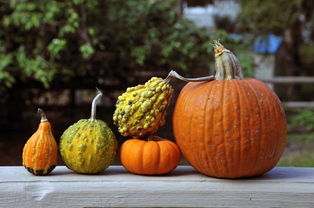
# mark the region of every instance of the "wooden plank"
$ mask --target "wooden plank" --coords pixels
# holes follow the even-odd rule
[[[276,77],[268,79],[263,79],[262,81],[269,83],[277,84],[294,83],[314,83],[314,77],[300,76],[276,76]]]
[[[190,166],[183,166],[179,167],[169,175],[165,176],[144,176],[129,174],[120,166],[112,166],[100,175],[84,175],[76,174],[64,167],[58,167],[53,171],[51,175],[44,177],[37,177],[30,174],[22,167],[0,167],[0,207],[50,208],[55,207],[79,208],[84,207],[195,207],[292,207],[314,207],[314,168],[290,168],[279,167],[275,168],[263,176],[255,178],[232,180],[207,177],[196,172]]]
[[[168,72],[166,71],[135,71],[134,74],[135,77],[142,77],[146,79],[150,79],[150,78],[155,76],[157,77],[161,77],[166,78],[166,77],[168,74]]]
[[[303,102],[301,101],[286,101],[288,102],[283,102],[283,106],[286,108],[314,108],[314,101]]]

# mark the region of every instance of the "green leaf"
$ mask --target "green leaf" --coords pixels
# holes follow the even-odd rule
[[[67,24],[68,25],[64,25],[63,28],[62,26],[59,32],[59,36],[62,37],[66,34],[76,33],[74,32],[76,32],[76,28],[71,25]]]
[[[12,63],[13,59],[12,54],[5,54],[7,55],[3,54],[0,54],[0,70],[4,70],[8,65]]]
[[[94,54],[95,51],[93,47],[88,43],[85,44],[80,46],[80,50],[84,58],[88,58],[93,54]]]
[[[60,52],[65,48],[67,41],[64,39],[58,39],[56,38],[51,41],[51,42],[48,46],[48,50],[53,57],[59,57]]]
[[[74,5],[79,5],[84,3],[84,0],[73,0]]]
[[[146,54],[146,50],[145,47],[137,47],[133,49],[132,48],[131,55],[131,56],[135,58],[136,63],[140,65],[143,65],[145,58]]]
[[[15,81],[14,77],[8,72],[3,70],[4,69],[0,69],[0,84],[4,84],[5,86],[9,88],[12,87],[12,86]]]

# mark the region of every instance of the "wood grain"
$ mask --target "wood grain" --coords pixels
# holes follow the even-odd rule
[[[290,168],[277,167],[260,177],[236,180],[211,178],[197,173],[189,166],[180,166],[168,176],[143,176],[130,174],[120,166],[112,166],[100,175],[82,175],[76,174],[64,167],[57,166],[50,176],[33,176],[22,167],[4,167],[0,168],[0,207],[29,208],[58,208],[109,207],[294,207],[314,207],[314,168]]]

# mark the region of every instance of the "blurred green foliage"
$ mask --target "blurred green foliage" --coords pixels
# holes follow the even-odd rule
[[[288,0],[290,1],[282,0],[254,0],[256,1],[248,0],[238,0],[242,5],[242,10],[238,20],[241,25],[241,30],[247,31],[256,35],[264,35],[272,32],[276,34],[283,35],[286,29],[291,28],[297,23],[302,24],[302,27],[307,27],[307,29],[312,29],[314,21],[314,15],[313,11],[314,7],[314,2],[307,0]],[[301,20],[303,23],[298,22]]]
[[[285,157],[282,157],[277,166],[288,167],[286,166],[299,167],[313,167],[314,156],[313,152],[298,151],[298,152],[293,153]]]
[[[277,166],[288,166],[307,167],[313,167],[314,165],[314,150],[313,152],[314,146],[314,133],[309,133],[311,134],[289,134],[288,137],[286,149]]]
[[[306,109],[302,110],[298,110],[296,114],[292,116],[289,117],[289,124],[290,124],[292,128],[296,128],[301,127],[305,128],[305,130],[312,132],[314,132],[314,110],[309,109]]]
[[[39,81],[47,88],[54,79],[77,76],[81,77],[88,76],[94,77],[103,76],[109,77],[113,76],[125,80],[137,70],[167,70],[174,69],[188,72],[199,69],[208,72],[210,63],[214,56],[209,56],[210,37],[205,29],[197,28],[189,21],[181,17],[176,10],[179,4],[177,0],[164,1],[140,0],[125,1],[121,0],[78,0],[58,1],[48,0],[34,1],[11,0],[0,2],[0,86],[10,88],[15,82],[32,80]]]

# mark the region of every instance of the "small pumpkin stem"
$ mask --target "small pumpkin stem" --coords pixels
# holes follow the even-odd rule
[[[229,50],[224,48],[224,46],[218,41],[214,41],[213,45],[215,54],[215,80],[219,80],[242,79],[242,74],[240,65],[238,60],[236,56]]]
[[[158,136],[150,135],[147,139],[147,141],[157,141],[155,142],[160,141],[162,140],[162,138]]]
[[[94,98],[92,102],[91,113],[90,121],[95,121],[96,119],[96,106],[98,102],[102,96],[103,95],[101,91],[97,88],[95,89],[97,89],[97,93],[98,93]]]
[[[38,113],[40,113],[41,117],[41,122],[47,122],[48,120],[44,112],[41,108],[38,108]]]
[[[176,71],[172,70],[171,70],[168,75],[164,80],[166,83],[171,82],[169,81],[173,78],[176,78],[182,81],[189,82],[194,82],[205,81],[209,81],[214,80],[214,76],[213,75],[209,76],[194,78],[186,78],[178,74]]]

